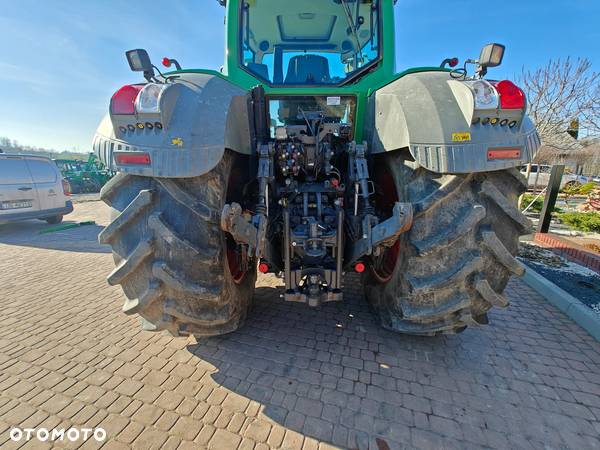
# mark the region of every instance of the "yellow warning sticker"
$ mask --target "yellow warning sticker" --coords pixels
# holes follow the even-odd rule
[[[452,136],[452,141],[455,142],[462,142],[471,141],[471,133],[469,132],[462,132],[460,133],[453,133]]]
[[[174,146],[183,147],[184,143],[182,139],[180,138],[173,138],[171,142],[172,145]]]

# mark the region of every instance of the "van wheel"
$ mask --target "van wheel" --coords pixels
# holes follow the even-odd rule
[[[47,223],[52,225],[59,224],[63,221],[63,215],[56,215],[58,216],[53,216],[45,219]]]

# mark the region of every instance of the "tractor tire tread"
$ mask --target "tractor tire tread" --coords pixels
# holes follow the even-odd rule
[[[122,310],[125,314],[141,316],[142,329],[148,331],[167,331],[175,336],[213,336],[234,331],[243,324],[252,300],[256,278],[256,268],[251,264],[246,276],[235,283],[227,262],[227,239],[216,217],[216,212],[221,210],[226,200],[229,179],[236,155],[228,150],[219,164],[207,174],[191,179],[165,179],[119,174],[103,187],[101,198],[112,207],[113,220],[99,236],[100,242],[111,244],[116,267],[108,277],[110,285],[121,285],[126,297]]]
[[[415,213],[413,228],[399,238],[400,254],[391,276],[375,276],[373,269],[363,274],[365,294],[383,327],[398,332],[418,335],[457,334],[469,326],[480,326],[488,323],[488,311],[493,307],[506,307],[509,303],[502,293],[512,275],[523,275],[524,269],[514,256],[517,251],[519,236],[531,230],[531,222],[515,207],[518,197],[526,188],[524,177],[516,169],[474,174],[436,174],[414,164],[408,152],[399,151],[381,156],[380,164],[384,164],[394,180],[399,201],[412,203]]]

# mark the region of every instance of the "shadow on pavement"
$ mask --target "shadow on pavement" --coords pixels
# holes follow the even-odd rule
[[[103,227],[96,225],[90,225],[44,234],[39,233],[54,227],[57,225],[51,225],[39,220],[24,221],[0,225],[0,244],[20,246],[61,251],[87,253],[110,253],[111,251],[109,246],[99,244],[97,238],[98,234],[102,231]],[[66,220],[60,225],[68,225],[76,222]]]
[[[198,338],[197,343],[187,347],[192,354],[216,367],[218,371],[211,375],[215,382],[235,393],[260,403],[263,407],[263,414],[287,429],[346,448],[401,448],[402,442],[410,442],[410,427],[415,425],[413,414],[406,406],[411,380],[416,382],[418,377],[428,377],[435,368],[432,358],[454,353],[463,344],[461,336],[428,338],[398,335],[380,328],[366,305],[358,279],[346,280],[346,300],[342,303],[329,303],[318,309],[311,309],[302,304],[287,303],[280,299],[281,290],[270,287],[256,289],[253,309],[244,327],[235,333],[215,338]]]

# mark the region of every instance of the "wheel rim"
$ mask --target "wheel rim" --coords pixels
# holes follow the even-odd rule
[[[393,207],[398,200],[398,196],[396,189],[395,181],[387,166],[383,164],[378,164],[376,171],[376,178],[378,185],[381,190],[375,199],[376,206],[379,211],[383,211],[387,215],[393,214]],[[392,279],[394,272],[400,253],[400,242],[398,239],[393,246],[386,248],[384,252],[378,256],[371,258],[371,272],[378,283],[387,283]]]
[[[379,283],[387,283],[392,279],[397,262],[400,252],[400,242],[398,240],[392,247],[388,248],[378,257],[373,258],[373,263],[371,266],[371,270],[374,276]]]
[[[244,266],[242,256],[240,253],[240,246],[236,245],[232,238],[228,236],[226,237],[227,245],[227,261],[229,270],[233,280],[235,284],[241,284],[244,280],[248,272],[248,268]]]

